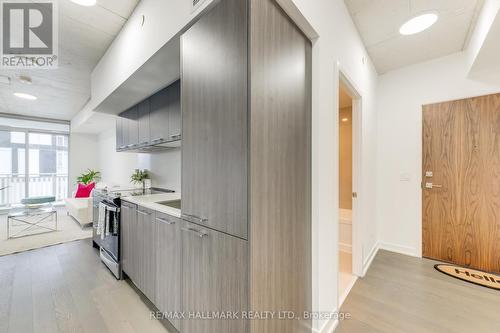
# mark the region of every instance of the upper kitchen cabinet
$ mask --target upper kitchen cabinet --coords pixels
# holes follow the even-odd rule
[[[181,126],[180,85],[180,81],[178,80],[171,85],[150,97],[150,132],[151,142],[158,143],[168,142],[178,140],[181,138]]]
[[[138,104],[138,142],[140,146],[148,145],[150,142],[150,101],[151,100],[147,99]]]
[[[205,15],[181,37],[181,69],[182,133],[183,137],[182,158],[182,211],[184,219],[243,238],[247,239],[247,169],[248,165],[247,154],[248,147],[247,136],[248,117],[247,108],[247,64],[248,60],[247,45],[248,38],[247,27],[247,1],[222,1],[216,8]]]
[[[138,146],[138,110],[137,106],[135,106],[121,113],[117,119],[116,124],[116,135],[117,151],[121,151],[134,148]]]
[[[116,124],[117,129],[116,133],[117,151],[147,151],[152,149],[169,148],[179,147],[181,138],[181,118],[180,95],[180,80],[177,81],[119,115]]]

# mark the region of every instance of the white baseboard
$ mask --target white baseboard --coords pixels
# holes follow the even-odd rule
[[[401,245],[384,242],[379,242],[379,248],[385,250],[392,252],[415,257],[421,257],[415,252],[417,252],[415,248],[411,247],[403,246]]]
[[[352,253],[352,245],[340,242],[339,245],[339,250],[343,252],[350,253]]]
[[[370,252],[369,256],[366,259],[363,264],[363,276],[365,276],[368,270],[372,263],[378,252],[380,247],[378,241],[374,246]]]

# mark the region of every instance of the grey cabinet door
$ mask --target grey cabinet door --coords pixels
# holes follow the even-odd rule
[[[178,82],[175,83],[154,94],[150,99],[150,121],[151,141],[154,143],[166,142],[178,139],[177,136],[180,135],[180,86]],[[171,120],[173,124],[169,124]]]
[[[215,8],[205,15],[186,32],[182,35],[182,67],[181,92],[182,114],[182,211],[190,220],[243,238],[247,238],[247,195],[248,149],[247,136],[248,132],[247,109],[247,14],[246,1],[222,1]]]
[[[118,151],[124,149],[125,143],[124,145],[123,134],[123,125],[124,121],[122,117],[121,116],[117,116],[116,119],[116,150]]]
[[[183,221],[181,229],[182,239],[182,309],[186,312],[237,312],[247,311],[248,293],[248,246],[247,241],[232,236]],[[247,332],[247,322],[243,320],[204,320],[191,319],[181,321],[181,332],[220,333]]]
[[[177,140],[181,138],[181,106],[180,101],[181,95],[180,88],[181,90],[180,79],[166,88],[168,97],[168,140]]]
[[[157,237],[156,252],[156,296],[154,302],[156,306],[161,312],[168,313],[176,312],[180,314],[181,308],[181,303],[180,299],[181,295],[181,237],[180,231],[181,225],[180,220],[165,214],[156,212],[156,233]],[[171,319],[170,321],[177,330],[180,330],[180,319]]]
[[[138,142],[140,146],[144,146],[149,144],[151,138],[150,137],[150,101],[151,100],[147,99],[138,104]]]
[[[126,202],[122,202],[121,209],[121,262],[123,271],[134,281],[136,278],[136,260],[135,256],[136,248],[136,241],[135,237],[137,229],[136,206]]]
[[[139,288],[149,299],[153,301],[155,296],[156,261],[156,243],[155,238],[156,232],[154,215],[154,211],[138,206],[137,211],[137,224],[138,228],[137,233],[137,273],[137,279],[136,284]]]
[[[138,145],[139,140],[138,135],[138,106],[134,106],[127,111],[127,122],[128,126],[127,145],[129,148],[133,148],[133,147]]]

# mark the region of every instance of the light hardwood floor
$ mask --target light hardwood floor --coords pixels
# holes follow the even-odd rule
[[[93,332],[168,332],[159,321],[150,319],[150,307],[126,281],[117,281],[100,261],[97,252],[90,244],[90,240],[82,240],[6,256],[0,257],[0,332],[26,333],[35,332]]]
[[[335,333],[345,333],[455,333],[468,332],[495,333],[500,331],[500,292],[475,285],[452,278],[436,271],[433,267],[437,262],[430,260],[411,257],[380,250],[365,278],[358,280],[341,309],[342,312],[350,313],[353,318],[341,322]]]

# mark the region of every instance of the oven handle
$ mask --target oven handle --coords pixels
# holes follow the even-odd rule
[[[105,203],[102,204],[104,205],[106,210],[109,211],[118,213],[120,212],[120,208],[118,207],[112,206]]]

